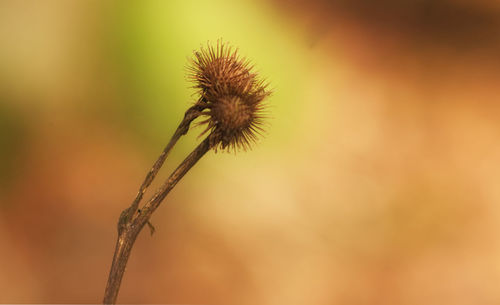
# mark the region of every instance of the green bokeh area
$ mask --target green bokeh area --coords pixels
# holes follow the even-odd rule
[[[273,8],[264,3],[252,1],[231,1],[227,0],[207,1],[130,1],[116,2],[113,9],[112,28],[113,53],[123,77],[123,85],[127,94],[123,105],[128,121],[134,122],[134,131],[155,143],[164,141],[166,131],[169,136],[177,125],[186,109],[196,98],[195,93],[186,77],[186,68],[193,51],[208,42],[215,43],[219,38],[239,48],[240,55],[249,58],[262,77],[269,81],[273,94],[268,102],[271,118],[265,145],[278,145],[284,141],[288,141],[295,128],[297,119],[303,106],[304,85],[308,72],[307,49],[297,42],[301,34],[288,21],[281,18]],[[182,146],[191,145],[196,135],[191,134]]]

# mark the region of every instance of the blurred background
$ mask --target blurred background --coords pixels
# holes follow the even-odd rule
[[[113,253],[118,215],[133,199],[145,175],[196,96],[186,78],[186,67],[194,49],[221,38],[239,48],[240,54],[249,58],[275,91],[269,100],[271,115],[266,135],[252,151],[235,154],[209,152],[178,185],[151,218],[158,231],[151,237],[146,229],[138,238],[124,278],[118,301],[124,303],[222,304],[500,304],[500,2],[484,0],[339,0],[85,1],[0,1],[0,303],[92,303],[101,302]],[[178,144],[154,186],[159,184],[196,145],[200,129],[194,130]]]

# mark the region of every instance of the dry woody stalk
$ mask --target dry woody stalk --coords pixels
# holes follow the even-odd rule
[[[168,194],[179,181],[209,149],[228,151],[247,150],[255,143],[259,135],[263,133],[263,124],[266,117],[266,106],[264,102],[270,93],[265,82],[258,77],[250,63],[246,59],[238,57],[237,50],[220,41],[214,46],[208,44],[195,53],[188,69],[188,78],[192,81],[199,96],[198,100],[186,111],[184,117],[168,143],[148,173],[131,205],[122,212],[118,221],[118,235],[114,254],[103,301],[104,304],[115,304],[127,262],[136,238],[147,223],[153,234],[154,228],[149,221],[151,216]],[[168,155],[179,139],[189,131],[192,122],[200,117],[196,125],[205,126],[200,136],[206,135],[205,139],[192,151],[144,205],[140,206],[143,196],[164,163]]]

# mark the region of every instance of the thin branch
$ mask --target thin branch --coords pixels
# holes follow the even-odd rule
[[[195,58],[192,62],[189,75],[199,93],[199,98],[197,103],[186,111],[184,118],[167,145],[147,175],[131,205],[121,213],[118,222],[118,237],[104,298],[104,304],[114,304],[116,300],[127,262],[134,243],[138,235],[145,225],[149,224],[149,219],[170,191],[189,170],[209,149],[236,150],[240,148],[247,149],[255,139],[261,125],[263,106],[262,102],[270,93],[266,88],[266,84],[258,79],[257,74],[252,72],[252,68],[247,61],[238,57],[237,52],[233,51],[222,42],[218,42],[216,49],[208,45],[208,48],[195,53]],[[177,168],[157,191],[150,200],[139,209],[140,203],[146,191],[164,163],[169,153],[180,137],[188,132],[191,122],[200,115],[204,115],[207,119],[201,123],[206,125],[206,131],[210,131],[209,135]]]
[[[210,135],[200,143],[195,149],[176,169],[164,183],[155,194],[142,209],[140,213],[132,214],[133,218],[128,218],[129,208],[123,211],[118,222],[118,238],[116,244],[115,251],[103,302],[105,304],[115,304],[127,262],[131,252],[134,243],[138,235],[146,223],[148,223],[152,214],[158,207],[166,196],[180,180],[196,163],[211,147],[210,142]]]
[[[129,208],[125,209],[122,214],[125,222],[129,222],[138,210],[140,202],[142,199],[144,194],[156,176],[162,166],[168,155],[171,150],[180,138],[188,132],[191,122],[198,117],[203,109],[203,107],[199,102],[194,105],[187,110],[183,119],[177,129],[174,133],[169,142],[160,155],[148,173],[145,179],[141,185],[136,197]]]

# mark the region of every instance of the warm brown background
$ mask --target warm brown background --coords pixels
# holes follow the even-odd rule
[[[144,1],[127,3],[118,1],[0,1],[0,303],[93,303],[101,301],[115,240],[116,220],[121,210],[131,202],[143,178],[193,98],[183,75],[187,57],[202,43],[222,38],[240,47],[242,54],[248,55],[276,90],[271,100],[270,132],[253,151],[236,155],[210,153],[184,178],[153,217],[158,232],[152,238],[145,232],[139,237],[126,273],[118,301],[125,303],[240,304],[454,304],[500,304],[500,3],[493,1],[412,0],[354,1]],[[195,146],[195,134],[180,142],[160,180]]]

